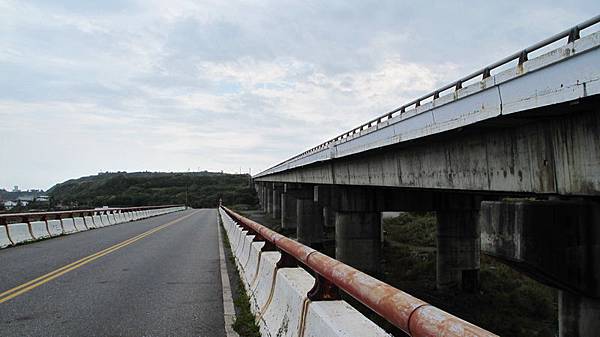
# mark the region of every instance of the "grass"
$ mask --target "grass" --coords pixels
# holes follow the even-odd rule
[[[223,230],[222,240],[225,247],[225,253],[227,256],[229,266],[236,271],[233,276],[234,281],[237,286],[233,294],[233,300],[236,312],[236,317],[232,328],[242,337],[261,337],[259,328],[256,324],[254,316],[250,308],[250,303],[244,287],[239,277],[239,272],[233,256],[231,253],[230,243],[220,219],[219,219],[221,227]]]

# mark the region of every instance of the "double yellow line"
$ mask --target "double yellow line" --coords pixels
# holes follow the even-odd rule
[[[97,259],[129,245],[148,236],[185,219],[188,218],[197,213],[195,212],[154,228],[103,250],[66,265],[51,272],[36,278],[4,292],[0,293],[0,304],[29,291],[71,271],[83,266]]]

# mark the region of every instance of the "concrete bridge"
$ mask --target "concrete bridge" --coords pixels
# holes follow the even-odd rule
[[[435,211],[437,215],[437,287],[442,289],[459,287],[467,291],[478,288],[481,252],[495,256],[539,280],[559,289],[559,336],[596,336],[600,328],[600,50],[600,32],[588,27],[598,23],[600,16],[590,20],[497,62],[293,157],[254,176],[254,181],[264,210],[280,221],[284,229],[296,229],[298,241],[318,248],[323,240],[324,227],[335,227],[336,259],[368,273],[377,273],[380,254],[381,211]]]

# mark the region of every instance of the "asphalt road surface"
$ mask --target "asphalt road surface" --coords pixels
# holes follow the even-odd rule
[[[216,211],[205,209],[183,211],[133,222],[121,224],[0,250],[0,336],[148,336],[225,336],[216,217]]]

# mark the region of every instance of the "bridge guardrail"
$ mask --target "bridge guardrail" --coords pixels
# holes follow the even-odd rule
[[[221,205],[222,210],[246,230],[248,235],[255,235],[255,241],[264,241],[263,251],[268,250],[278,250],[281,254],[281,259],[279,263],[288,265],[296,263],[303,265],[314,273],[315,284],[308,294],[308,298],[313,301],[333,299],[337,298],[337,290],[342,290],[406,333],[410,336],[419,337],[441,336],[450,337],[491,337],[496,335],[448,313],[362,272],[298,242],[288,238],[256,222],[244,217]]]
[[[344,142],[353,135],[404,113],[411,107],[417,108],[425,101],[430,99],[434,101],[439,98],[441,94],[452,88],[455,92],[462,89],[464,83],[474,79],[481,75],[482,80],[492,76],[491,71],[494,70],[511,62],[517,60],[519,67],[528,60],[528,55],[533,52],[545,47],[564,38],[568,38],[568,44],[580,38],[580,32],[587,28],[600,23],[600,14],[593,17],[572,27],[521,50],[455,81],[426,94],[384,114],[371,120],[303,152],[257,174],[255,177],[259,177],[267,174],[273,169],[278,167],[283,164],[329,147],[330,144],[337,142]]]
[[[59,219],[73,217],[74,215],[85,216],[90,216],[98,214],[107,214],[128,212],[137,211],[141,211],[183,206],[184,205],[161,205],[159,206],[145,206],[135,207],[113,208],[84,209],[78,210],[53,211],[47,212],[10,213],[0,214],[0,225],[5,225],[11,221],[15,221],[28,222],[36,220],[46,220]]]

